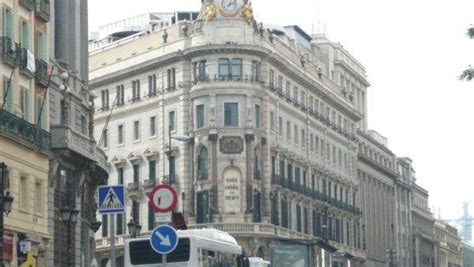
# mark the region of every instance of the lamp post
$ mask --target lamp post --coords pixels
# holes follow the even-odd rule
[[[140,235],[141,230],[142,226],[136,222],[132,219],[131,219],[127,226],[129,230],[129,234],[130,234],[132,238],[135,238]]]
[[[66,206],[60,209],[61,216],[61,220],[62,222],[67,224],[67,255],[68,253],[67,262],[67,266],[73,266],[72,259],[74,258],[75,252],[73,255],[72,251],[71,232],[71,227],[75,225],[77,223],[78,219],[79,210],[75,208],[70,208]]]
[[[0,260],[4,259],[3,258],[3,249],[4,243],[3,239],[4,231],[4,212],[7,217],[10,212],[11,212],[12,204],[14,198],[11,196],[9,191],[8,190],[4,196],[4,191],[6,187],[6,183],[5,182],[7,174],[7,166],[4,162],[0,162],[0,173],[1,177],[0,192],[0,199],[4,201],[0,201],[0,210],[2,211],[0,215]]]

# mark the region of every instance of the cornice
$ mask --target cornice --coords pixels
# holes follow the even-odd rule
[[[398,178],[398,174],[378,164],[362,153],[358,153],[358,159],[364,163],[368,165],[374,169],[387,176],[395,180]]]

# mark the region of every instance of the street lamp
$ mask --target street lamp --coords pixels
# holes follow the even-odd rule
[[[129,223],[128,222],[127,226],[129,230],[129,234],[133,237],[131,238],[135,238],[140,235],[141,230],[142,226],[138,223],[131,219]]]
[[[64,207],[60,209],[61,220],[62,222],[67,224],[67,250],[68,254],[67,261],[67,266],[73,266],[72,261],[70,261],[74,258],[72,254],[71,233],[71,227],[77,223],[78,219],[78,214],[81,212],[77,209],[72,207],[72,209],[67,206]]]

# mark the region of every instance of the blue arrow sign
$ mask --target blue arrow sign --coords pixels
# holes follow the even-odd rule
[[[160,225],[153,230],[151,234],[150,241],[151,246],[154,251],[160,254],[168,254],[175,250],[178,243],[178,239],[176,230],[172,227],[168,225]]]
[[[125,211],[125,191],[123,185],[110,185],[108,186],[100,186],[98,189],[98,209],[99,213],[103,214],[107,214],[124,213]]]

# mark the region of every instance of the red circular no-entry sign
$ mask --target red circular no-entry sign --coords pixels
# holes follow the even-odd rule
[[[163,213],[172,211],[176,207],[177,201],[177,194],[174,188],[170,185],[158,185],[152,190],[150,194],[149,203],[155,212]]]

